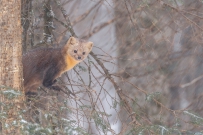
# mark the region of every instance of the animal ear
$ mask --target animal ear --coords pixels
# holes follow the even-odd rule
[[[86,45],[89,50],[89,53],[91,51],[93,46],[93,42],[87,42],[87,44]]]
[[[68,44],[74,45],[77,41],[78,40],[74,37],[70,37],[68,41]]]
[[[93,42],[88,42],[86,45],[89,50],[89,53],[91,51],[93,46]]]

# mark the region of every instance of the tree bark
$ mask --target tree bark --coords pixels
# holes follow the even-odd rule
[[[1,93],[0,97],[1,107],[1,113],[5,113],[6,114],[6,118],[5,119],[1,119],[2,133],[3,134],[20,134],[20,125],[17,121],[19,118],[19,111],[23,98],[22,93],[21,96],[16,95],[15,96],[15,92],[20,92],[19,90],[24,90],[23,89],[22,68],[22,51],[21,38],[22,34],[21,23],[21,0],[1,0],[0,3],[0,58],[0,87]],[[8,96],[8,92],[9,93],[14,95],[12,98]],[[13,91],[17,89],[19,91]],[[7,93],[7,95],[5,94],[3,93]],[[12,122],[16,122],[15,124]]]
[[[22,89],[22,56],[21,37],[21,30],[22,32],[21,25],[21,18],[20,13],[21,15],[20,4],[20,0],[2,0],[0,3],[0,42],[1,40],[0,47],[0,84],[3,85],[11,87],[17,89]]]

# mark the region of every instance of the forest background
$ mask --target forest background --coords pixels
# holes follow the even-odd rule
[[[163,135],[176,134],[203,135],[203,114],[202,110],[203,74],[203,62],[202,58],[203,54],[203,41],[202,37],[203,31],[203,1],[199,0],[88,0],[22,0],[21,4],[22,46],[22,52],[25,53],[30,50],[41,46],[46,47],[58,47],[64,45],[70,36],[74,36],[94,42],[94,47],[92,52],[87,59],[72,70],[63,75],[58,82],[65,89],[59,92],[48,90],[42,87],[39,90],[37,98],[27,105],[25,110],[27,118],[21,120],[20,124],[22,125],[21,132],[29,134],[66,134],[70,135],[77,134],[109,134],[132,135],[159,134]]]

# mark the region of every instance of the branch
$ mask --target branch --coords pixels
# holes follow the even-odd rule
[[[57,6],[58,4],[58,6],[61,11],[61,12],[67,23],[67,24],[64,23],[64,27],[66,24],[67,27],[72,36],[77,37],[74,31],[70,22],[69,16],[67,16],[66,11],[61,5],[60,1],[56,0],[54,0],[56,4]],[[56,18],[55,17],[55,19],[56,19]]]
[[[203,78],[203,75],[200,76],[192,80],[191,82],[180,85],[181,88],[184,88],[189,86],[195,83],[201,79]]]
[[[109,72],[107,68],[105,68],[104,64],[101,62],[93,52],[90,52],[90,54],[100,66],[104,72],[107,78],[113,85],[120,99],[123,101],[125,105],[124,105],[125,107],[129,113],[131,118],[132,118],[132,122],[138,123],[139,124],[136,120],[136,115],[128,103],[129,102],[125,99],[125,95],[122,92],[122,90],[115,81],[114,79]],[[53,18],[57,21],[61,23],[64,27],[68,28],[72,36],[73,36],[77,37],[71,24],[70,21],[69,17],[65,14],[65,10],[61,7],[61,5],[57,3],[65,19],[66,17],[68,18],[67,24],[66,24],[62,22],[56,18]],[[106,26],[114,22],[116,20],[115,18],[111,20],[104,23],[99,26],[97,26],[94,28],[92,32],[87,35],[82,37],[83,38],[87,38],[91,36],[99,31]],[[55,0],[56,3],[57,0]]]
[[[90,37],[94,34],[98,32],[103,28],[114,22],[116,20],[114,17],[113,19],[103,23],[98,26],[94,27],[92,31],[92,32],[89,33],[89,34],[82,37],[84,39],[86,39]]]
[[[119,97],[124,103],[126,105],[124,105],[129,113],[130,113],[130,117],[131,117],[133,122],[135,122],[139,124],[136,120],[136,115],[130,106],[125,98],[124,93],[123,95],[122,90],[115,81],[114,79],[109,72],[108,69],[106,69],[104,65],[97,57],[93,52],[90,52],[90,54],[100,66],[104,72],[109,81],[112,83],[115,89],[116,90]]]
[[[96,4],[92,6],[92,8],[88,10],[83,14],[77,18],[77,19],[72,22],[73,25],[74,23],[74,25],[86,18],[98,5],[100,5],[101,2],[103,2],[103,0],[100,0],[100,1],[96,3]]]

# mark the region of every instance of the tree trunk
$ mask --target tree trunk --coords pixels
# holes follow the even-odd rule
[[[21,31],[22,33],[21,24],[21,0],[1,0],[0,3],[0,58],[0,86],[1,94],[0,98],[1,106],[1,114],[3,113],[7,114],[5,119],[1,119],[2,127],[2,134],[20,134],[20,126],[18,122],[17,123],[18,117],[18,113],[20,108],[20,104],[23,100],[23,96],[18,96],[18,92],[16,95],[16,91],[12,90],[14,89],[21,90],[23,89],[22,68],[22,54],[21,35],[22,37]]]

